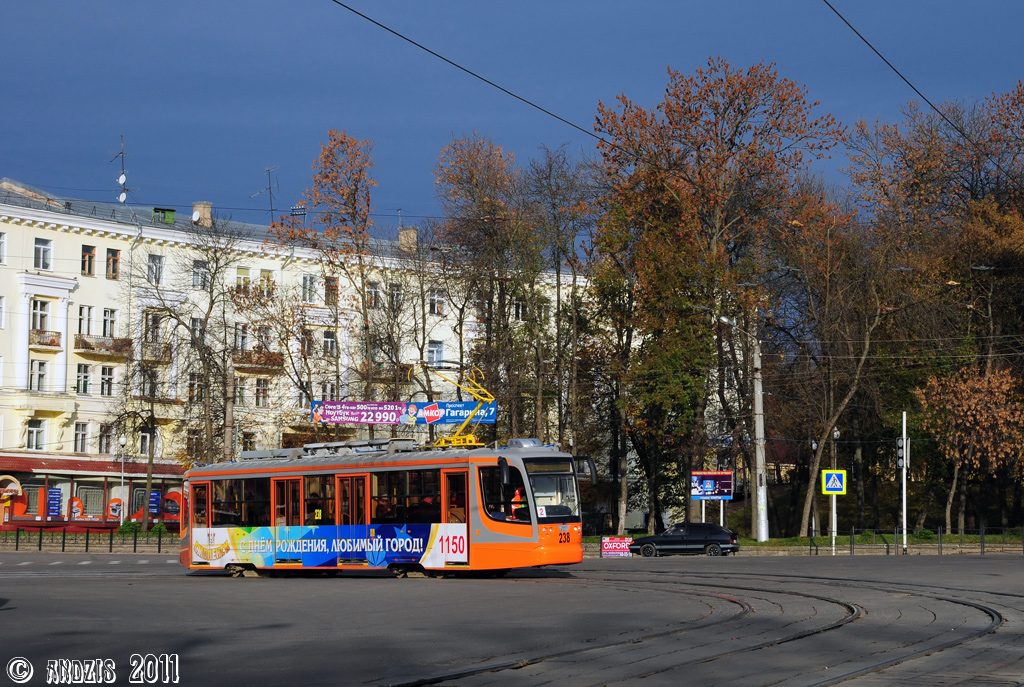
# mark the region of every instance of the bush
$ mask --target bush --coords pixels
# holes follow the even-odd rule
[[[139,523],[131,521],[124,521],[118,528],[117,533],[123,535],[130,535],[135,533],[141,531],[141,527]]]
[[[151,527],[149,531],[151,535],[156,535],[158,534],[167,535],[168,531],[164,523],[158,523]]]

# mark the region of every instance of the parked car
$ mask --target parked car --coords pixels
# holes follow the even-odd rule
[[[737,534],[716,524],[708,523],[678,523],[658,535],[637,538],[630,546],[631,553],[649,557],[677,554],[705,554],[709,556],[718,556],[737,552],[739,548]]]

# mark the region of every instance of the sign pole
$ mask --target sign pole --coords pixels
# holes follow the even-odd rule
[[[832,492],[831,505],[832,509],[831,516],[831,541],[832,555],[836,556],[836,528],[837,524],[836,511],[836,494]]]
[[[701,500],[701,521],[702,523],[706,522],[705,513],[706,500]]]
[[[902,417],[902,436],[905,454],[903,463],[902,474],[902,517],[903,539],[903,554],[907,555],[907,468],[909,461],[909,446],[907,440],[907,413],[903,410]]]

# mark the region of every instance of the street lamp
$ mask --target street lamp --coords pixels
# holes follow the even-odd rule
[[[767,494],[763,399],[760,346],[758,337],[744,330],[739,329],[751,339],[753,350],[753,366],[754,370],[753,387],[754,442],[755,456],[755,479],[754,484],[757,512],[755,539],[760,542],[768,541],[769,535],[767,513]],[[719,321],[737,329],[735,322],[724,316],[720,316]]]
[[[122,526],[124,522],[125,504],[124,481],[125,448],[127,441],[127,437],[123,434],[121,434],[118,440],[121,463],[121,478],[120,493],[121,497],[120,518],[120,523]]]

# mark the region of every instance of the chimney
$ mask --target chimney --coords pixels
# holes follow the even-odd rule
[[[399,233],[398,246],[400,251],[407,253],[416,253],[418,250],[418,229],[414,226],[408,227],[400,228],[398,232]]]
[[[208,228],[212,227],[212,202],[200,201],[193,204],[194,213],[192,217],[199,216],[194,222],[200,226]]]

